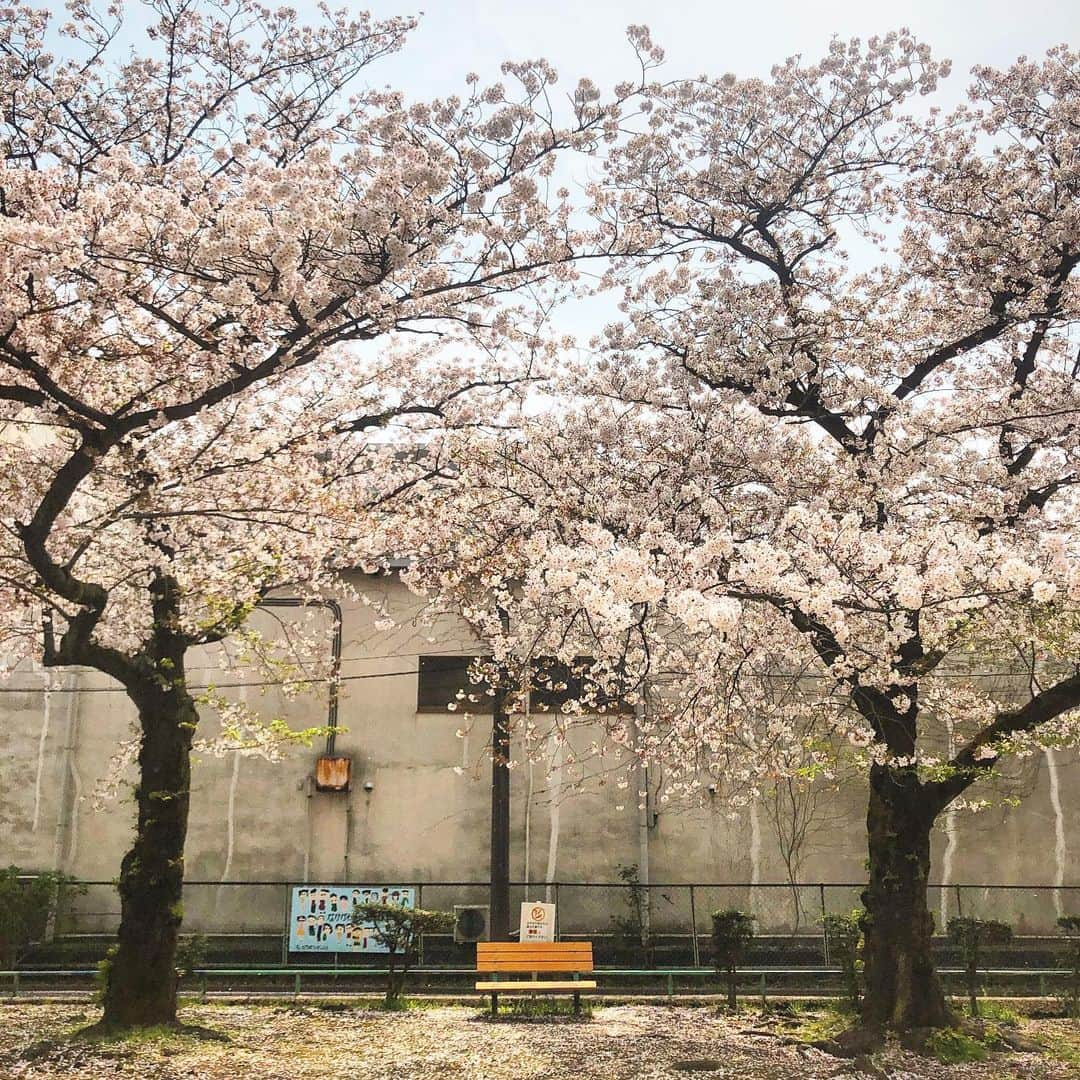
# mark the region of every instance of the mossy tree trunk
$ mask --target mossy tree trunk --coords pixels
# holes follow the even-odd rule
[[[170,610],[171,589],[158,598],[154,637],[144,654],[140,677],[128,682],[127,692],[137,706],[142,735],[138,761],[139,779],[135,792],[137,819],[134,843],[122,860],[119,882],[121,917],[117,942],[106,976],[103,1024],[112,1027],[136,1027],[175,1023],[177,1012],[176,952],[183,911],[184,854],[190,803],[190,751],[198,719],[195,703],[185,686],[184,663],[187,642],[175,631],[175,610]]]
[[[875,764],[871,770],[867,823],[869,842],[869,885],[863,894],[864,918],[864,995],[861,1014],[865,1025],[899,1030],[946,1026],[952,1018],[932,959],[931,946],[934,922],[926,900],[930,865],[930,835],[934,819],[914,769]]]

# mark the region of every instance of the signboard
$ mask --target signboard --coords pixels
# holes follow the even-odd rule
[[[398,904],[409,909],[415,907],[415,888],[393,885],[306,884],[292,888],[288,930],[289,950],[295,952],[348,953],[385,953],[389,951],[371,936],[372,922],[353,927],[351,919],[353,904],[372,903]]]
[[[553,942],[555,938],[555,903],[523,902],[521,906],[519,937],[519,942]]]

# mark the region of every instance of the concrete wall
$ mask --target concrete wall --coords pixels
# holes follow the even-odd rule
[[[461,627],[445,621],[429,627],[416,620],[421,606],[393,579],[357,579],[375,604],[344,604],[342,683],[336,752],[353,758],[353,789],[348,793],[317,793],[310,778],[323,742],[291,749],[276,763],[235,752],[196,760],[186,866],[189,887],[186,906],[188,926],[232,930],[278,929],[284,916],[284,889],[276,885],[218,885],[230,881],[483,881],[487,873],[491,767],[485,751],[491,718],[478,714],[464,738],[459,714],[416,711],[418,655],[472,651]],[[617,881],[617,866],[647,863],[653,882],[729,882],[741,884],[697,892],[698,925],[718,906],[750,905],[774,928],[794,927],[797,908],[789,889],[770,887],[786,879],[768,809],[763,803],[735,813],[707,798],[692,806],[652,805],[644,829],[635,793],[593,767],[550,768],[554,746],[543,747],[543,760],[529,764],[517,746],[512,774],[512,876],[517,880]],[[114,683],[94,672],[16,671],[0,693],[0,863],[31,869],[57,868],[84,880],[110,881],[133,831],[133,808],[127,791],[97,806],[90,794],[108,772],[118,744],[134,736],[132,708]],[[969,889],[960,894],[966,912],[1023,920],[1025,929],[1048,929],[1061,911],[1080,911],[1080,893],[1032,886],[1080,885],[1080,792],[1077,753],[1057,750],[1022,762],[1023,803],[948,817],[935,839],[935,881],[1026,886],[1008,891]],[[830,801],[828,819],[809,845],[801,876],[808,881],[857,882],[863,877],[862,793],[855,787]],[[625,913],[625,891],[561,888],[562,929],[606,929],[611,915]],[[274,687],[230,690],[297,728],[325,722],[325,691],[287,701]],[[109,928],[115,923],[115,891],[104,885],[79,898],[80,929]],[[687,890],[656,890],[652,911],[657,925],[688,925]],[[485,900],[483,888],[431,890],[424,895],[429,906]],[[820,911],[821,892],[811,888],[799,896],[798,923],[809,930]],[[192,657],[191,682],[212,681],[217,664],[213,653]],[[857,892],[838,888],[824,894],[830,911],[853,906]],[[940,915],[956,914],[956,891],[948,890],[933,898]],[[375,627],[382,607],[397,620],[389,632]],[[577,732],[583,744],[597,733]]]

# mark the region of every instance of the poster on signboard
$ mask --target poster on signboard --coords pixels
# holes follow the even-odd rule
[[[522,902],[519,929],[519,941],[524,942],[553,942],[555,938],[555,904],[538,902]]]
[[[348,953],[387,953],[387,947],[378,943],[372,933],[373,923],[352,925],[352,909],[355,904],[374,903],[393,904],[408,908],[415,908],[415,888],[395,885],[306,884],[292,888],[288,931],[290,952]]]

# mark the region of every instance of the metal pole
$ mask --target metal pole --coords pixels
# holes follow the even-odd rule
[[[490,863],[490,917],[491,937],[492,941],[508,941],[510,930],[510,775],[509,771],[510,751],[510,730],[509,717],[506,711],[506,691],[504,685],[504,677],[500,676],[493,703]],[[508,615],[500,607],[499,616],[504,634],[508,631]]]
[[[290,884],[286,884],[284,888],[284,905],[282,944],[282,952],[281,961],[282,967],[287,967],[289,958],[289,942],[291,930],[290,920],[291,916],[291,898],[292,888]]]
[[[424,963],[424,935],[421,933],[418,938],[417,959],[417,966],[422,967]],[[422,894],[423,886],[421,882],[416,885],[416,897],[415,908],[423,909]]]
[[[638,915],[642,948],[648,957],[651,938],[650,838],[649,774],[647,763],[640,758],[634,779],[638,786],[638,881],[642,888],[638,891],[639,905]],[[633,743],[635,751],[639,750],[641,742],[641,732],[645,722],[646,710],[645,701],[641,700],[636,704],[634,717]]]
[[[690,884],[689,889],[690,908],[692,929],[692,948],[693,964],[695,968],[700,966],[700,958],[696,915],[695,892],[694,886]]]
[[[826,911],[825,888],[825,884],[819,883],[819,896],[822,922],[823,950],[824,964],[830,964],[828,935],[825,926]]]

